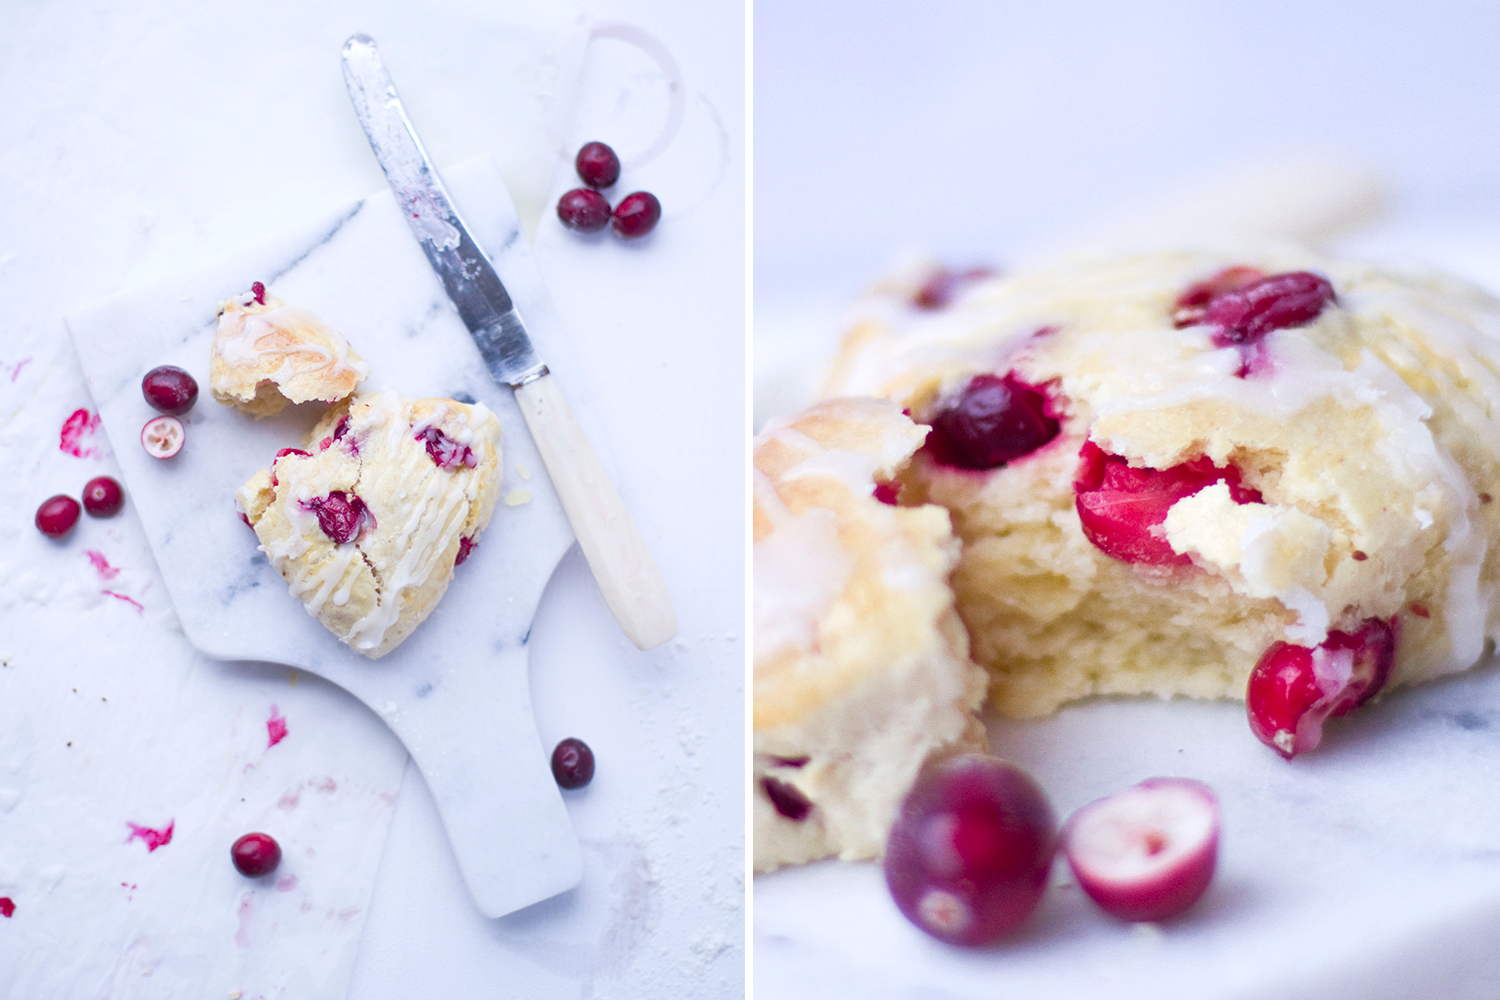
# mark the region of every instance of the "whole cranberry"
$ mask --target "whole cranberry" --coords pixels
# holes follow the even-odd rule
[[[1303,326],[1318,318],[1325,306],[1337,300],[1332,286],[1324,277],[1308,272],[1290,272],[1270,276],[1220,295],[1207,303],[1201,322],[1217,328],[1212,342],[1219,347],[1252,343],[1274,330]]]
[[[324,534],[336,543],[343,544],[354,540],[366,526],[373,526],[374,518],[361,498],[353,493],[335,490],[322,497],[316,497],[303,503],[304,507],[314,513]]]
[[[764,776],[762,780],[762,787],[772,805],[781,816],[794,821],[804,820],[811,811],[812,803],[802,792],[793,785],[770,776]]]
[[[153,369],[145,375],[142,381],[143,394],[147,402],[159,412],[172,416],[178,416],[191,410],[195,403],[199,390],[196,380],[185,370],[174,366],[164,365]]]
[[[253,878],[261,877],[269,874],[276,869],[281,858],[281,850],[276,840],[266,833],[254,832],[238,838],[231,847],[231,856],[235,867],[243,875]]]
[[[884,862],[886,883],[901,913],[931,936],[956,945],[981,945],[993,942],[1014,930],[1032,913],[1044,893],[1058,838],[1056,817],[1042,789],[1023,771],[996,758],[976,753],[951,757],[924,769],[900,809],[889,835]]]
[[[614,210],[612,222],[614,233],[621,238],[632,239],[644,237],[654,229],[661,216],[661,204],[655,196],[647,192],[636,192],[626,196]]]
[[[594,756],[588,745],[579,739],[569,737],[563,740],[556,746],[551,758],[551,768],[558,786],[567,789],[576,789],[588,785],[594,776],[595,764]]]
[[[1020,381],[1011,373],[1001,376],[986,373],[973,377],[956,396],[944,403],[932,419],[932,429],[925,447],[941,463],[973,471],[997,468],[1031,453],[1057,436],[1060,426],[1057,419],[1049,415],[1047,398],[1043,391]]]
[[[595,141],[585,144],[579,151],[575,159],[575,167],[578,174],[585,184],[594,189],[608,188],[618,180],[621,168],[620,161],[611,147],[604,143]]]
[[[596,191],[586,188],[567,191],[560,199],[557,208],[558,217],[567,228],[584,233],[600,232],[610,222],[610,208],[608,202]]]
[[[80,504],[71,497],[64,495],[56,495],[44,501],[38,508],[35,515],[35,524],[39,531],[50,538],[61,538],[70,532],[78,522],[80,515]]]
[[[123,489],[117,481],[110,477],[101,476],[91,480],[85,485],[82,496],[83,508],[93,517],[108,517],[116,514],[122,509],[124,501]]]

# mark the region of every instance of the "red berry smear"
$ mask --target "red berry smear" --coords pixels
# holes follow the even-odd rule
[[[16,908],[13,900],[8,897],[0,897],[0,917],[11,918],[14,913]]]
[[[608,188],[618,180],[621,168],[620,161],[611,147],[604,143],[595,141],[585,144],[579,151],[575,159],[575,169],[585,184],[594,189]]]
[[[231,857],[235,867],[242,875],[253,878],[263,877],[272,873],[277,867],[281,858],[281,849],[275,839],[266,833],[254,832],[238,838],[231,847]]]
[[[147,402],[159,412],[172,416],[178,416],[191,410],[195,403],[199,390],[196,380],[186,371],[178,367],[164,365],[153,369],[146,374],[142,381],[143,394]]]
[[[986,470],[1000,467],[1035,451],[1057,436],[1060,426],[1045,390],[1020,381],[1011,373],[1001,376],[986,373],[974,376],[956,396],[943,403],[931,421],[932,430],[923,446],[929,455],[942,464],[970,470]]]
[[[569,190],[560,198],[557,208],[558,217],[564,226],[577,232],[594,233],[601,231],[609,223],[611,215],[609,204],[599,192],[586,188]]]
[[[123,489],[117,481],[110,477],[101,476],[91,480],[85,485],[82,496],[83,508],[93,517],[107,517],[115,515],[122,509],[124,501]]]
[[[661,204],[655,196],[647,192],[635,192],[625,197],[614,210],[612,221],[613,229],[617,236],[627,239],[636,239],[646,236],[654,229],[661,216]]]
[[[773,777],[767,776],[762,778],[762,787],[773,806],[781,816],[794,821],[803,821],[812,809],[812,803],[798,788]]]
[[[1376,694],[1387,681],[1394,659],[1398,631],[1394,620],[1365,619],[1354,634],[1334,630],[1316,649],[1277,641],[1265,652],[1251,673],[1246,692],[1246,708],[1251,729],[1260,740],[1287,759],[1319,746],[1325,719],[1347,714]]]
[[[1063,833],[1063,851],[1082,890],[1107,913],[1127,921],[1159,921],[1178,915],[1193,905],[1205,893],[1216,868],[1220,823],[1218,803],[1210,788],[1200,782],[1183,778],[1155,778],[1083,807],[1070,818]]]
[[[1206,456],[1162,470],[1132,467],[1123,457],[1106,453],[1091,441],[1086,441],[1080,453],[1081,464],[1075,479],[1075,504],[1085,536],[1106,555],[1125,562],[1165,566],[1190,564],[1189,556],[1173,551],[1162,528],[1171,505],[1215,483],[1225,482],[1235,503],[1261,502],[1263,498],[1257,490],[1241,485],[1241,474],[1236,466],[1218,467]]]
[[[61,538],[70,532],[79,520],[81,508],[77,501],[67,495],[56,495],[44,501],[38,508],[33,521],[40,532],[50,538]]]
[[[1018,927],[1035,908],[1044,891],[1057,843],[1056,817],[1044,793],[1028,775],[1013,766],[990,756],[966,753],[926,767],[903,803],[890,833],[884,861],[885,880],[897,906],[908,919],[934,937],[953,944],[978,945],[992,943]]]
[[[301,506],[314,513],[324,534],[336,543],[346,543],[354,540],[366,526],[373,527],[374,518],[361,498],[355,494],[343,491],[332,491],[327,495],[304,502]]]
[[[576,789],[588,785],[594,776],[595,766],[594,756],[587,744],[578,739],[569,737],[559,742],[551,756],[551,768],[557,784],[564,789]]]

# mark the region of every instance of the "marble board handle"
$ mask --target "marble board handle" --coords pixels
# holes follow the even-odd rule
[[[604,469],[584,435],[553,376],[546,374],[515,388],[515,396],[564,509],[608,607],[628,637],[640,649],[650,649],[676,636],[676,615],[664,579]]]

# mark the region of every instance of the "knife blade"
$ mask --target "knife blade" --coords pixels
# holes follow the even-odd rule
[[[666,582],[546,365],[537,356],[523,320],[489,258],[470,235],[408,117],[374,41],[361,33],[348,38],[341,53],[345,80],[355,111],[410,227],[469,330],[492,377],[512,389],[587,561],[613,616],[638,648],[649,649],[676,635],[675,614]]]

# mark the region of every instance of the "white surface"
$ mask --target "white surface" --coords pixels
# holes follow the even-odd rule
[[[115,521],[86,521],[68,542],[52,547],[29,524],[37,501],[115,467],[109,457],[78,459],[57,450],[57,427],[89,399],[61,324],[64,312],[118,291],[167,277],[381,189],[382,178],[344,95],[336,53],[353,30],[377,37],[434,159],[445,164],[493,151],[525,217],[535,218],[568,185],[568,125],[614,125],[630,184],[655,191],[667,208],[660,232],[638,246],[575,239],[541,215],[539,262],[580,355],[575,378],[606,426],[624,495],[677,598],[684,638],[654,653],[636,653],[614,627],[576,553],[569,555],[541,601],[532,638],[531,699],[544,744],[576,734],[600,756],[595,784],[565,798],[585,849],[585,882],[552,902],[494,922],[473,908],[420,775],[408,771],[351,976],[355,934],[276,933],[254,959],[266,974],[328,951],[323,982],[285,996],[390,996],[736,996],[743,992],[743,450],[743,81],[742,10],[645,1],[594,4],[594,14],[638,22],[664,40],[688,81],[681,134],[652,162],[632,164],[628,153],[648,149],[664,121],[665,89],[655,64],[619,41],[594,43],[581,87],[565,84],[583,56],[582,31],[565,6],[537,18],[538,35],[515,29],[528,9],[464,3],[197,3],[151,0],[110,10],[79,2],[0,9],[0,177],[11,194],[0,203],[0,290],[8,304],[0,336],[0,445],[14,474],[0,484],[0,650],[24,672],[0,667],[0,728],[11,742],[0,767],[30,775],[21,803],[0,816],[0,857],[12,872],[42,871],[37,844],[107,867],[102,845],[137,851],[175,896],[211,897],[226,845],[205,833],[201,856],[180,821],[173,843],[148,855],[139,839],[123,846],[123,821],[158,822],[154,797],[178,788],[208,797],[239,785],[230,719],[263,743],[269,703],[277,704],[292,733],[265,758],[296,747],[300,720],[326,706],[340,722],[290,758],[298,773],[265,790],[273,816],[283,792],[344,758],[394,774],[400,747],[363,706],[310,676],[291,688],[284,670],[208,663],[170,628],[161,586],[131,504]],[[54,995],[173,996],[172,980],[123,960],[141,924],[112,895],[116,880],[65,876],[47,900],[49,934],[23,928],[24,903],[0,927],[0,996],[46,995],[4,980],[18,968],[45,968]],[[369,854],[336,857],[339,880],[367,892],[385,815],[340,804],[304,790],[299,805],[339,809],[340,843],[374,842]],[[203,921],[180,920],[154,941],[203,950],[203,964],[234,969],[240,896],[224,897],[234,925],[212,945]],[[83,550],[98,547],[131,574],[147,613],[99,595]],[[73,722],[101,747],[83,765],[48,744]],[[112,680],[87,711],[61,680],[80,670]],[[553,60],[513,59],[518,40],[563,42]],[[148,676],[131,718],[99,716]],[[191,984],[205,996],[242,987],[211,978]],[[540,172],[510,163],[542,149]],[[115,817],[127,799],[154,815]],[[259,816],[225,819],[235,831]]]
[[[905,251],[918,247],[956,264],[1013,263],[1072,234],[1098,232],[1132,205],[1227,167],[1317,148],[1370,167],[1388,181],[1393,208],[1378,224],[1347,235],[1335,251],[1428,259],[1500,289],[1500,176],[1491,123],[1500,118],[1500,66],[1487,53],[1500,13],[1482,3],[1368,5],[1259,2],[1238,5],[1134,4],[875,6],[858,21],[787,0],[756,4],[756,309],[757,419],[806,397],[821,356],[831,351],[843,302]],[[1492,667],[1393,697],[1332,728],[1320,751],[1286,764],[1248,736],[1240,705],[1105,700],[1068,709],[1049,721],[991,726],[995,747],[1039,777],[1060,814],[1154,774],[1205,779],[1225,805],[1223,869],[1199,908],[1158,931],[1134,929],[1099,914],[1075,887],[1055,886],[1017,938],[991,950],[960,952],[924,938],[893,910],[877,866],[823,863],[755,881],[755,991],[766,996],[1135,998],[1493,998],[1500,967],[1492,942],[1500,928],[1500,819],[1485,795],[1500,761],[1494,705],[1500,702],[1500,674]]]

